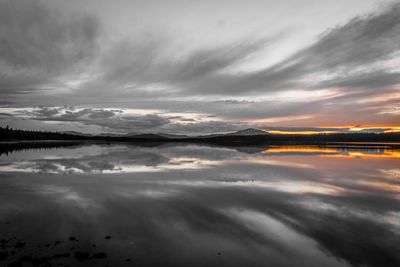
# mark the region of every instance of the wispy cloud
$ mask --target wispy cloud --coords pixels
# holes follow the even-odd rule
[[[96,49],[96,43],[100,29],[99,22],[95,17],[87,15],[64,16],[60,11],[49,8],[40,1],[14,0],[0,0],[0,75],[1,79],[0,88],[0,96],[30,93],[37,90],[46,88],[48,84],[56,82],[59,77],[77,74],[90,59]]]
[[[260,32],[244,37],[240,35],[234,40],[193,46],[187,42],[188,38],[181,38],[170,28],[146,28],[141,32],[119,34],[104,24],[105,20],[94,11],[88,14],[71,10],[61,10],[60,3],[20,0],[0,0],[0,105],[10,107],[36,107],[36,114],[31,114],[35,121],[77,123],[127,131],[166,129],[184,133],[188,129],[195,131],[225,131],[238,129],[244,125],[280,127],[326,126],[327,121],[333,125],[351,125],[362,124],[384,126],[394,125],[398,119],[400,71],[400,3],[395,3],[336,25],[322,33],[311,42],[291,45],[297,52],[279,54],[280,58],[271,63],[260,64],[265,55],[273,55],[278,47],[293,34],[286,25],[279,30]],[[142,113],[134,115],[115,112],[114,107],[143,109]],[[199,120],[189,116],[176,117],[176,112],[204,114],[210,119]],[[71,108],[54,109],[68,104]],[[249,67],[253,62],[258,62],[258,66]],[[149,109],[160,110],[153,114]]]

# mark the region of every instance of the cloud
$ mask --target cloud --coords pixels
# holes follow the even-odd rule
[[[316,73],[327,72],[333,74],[338,73],[337,78],[324,83],[316,84],[315,87],[331,87],[335,86],[364,87],[384,86],[399,83],[398,73],[387,73],[382,70],[361,73],[353,77],[352,69],[363,67],[389,59],[400,50],[400,3],[398,3],[383,12],[353,19],[344,25],[338,26],[328,31],[315,43],[273,66],[258,72],[244,75],[227,76],[217,75],[208,81],[210,86],[202,86],[211,89],[216,93],[243,93],[254,91],[264,92],[278,90],[293,87],[304,87],[308,84],[300,81],[304,76]],[[217,86],[212,86],[213,82]]]
[[[247,154],[247,147],[240,152],[227,148],[199,146],[175,146],[139,147],[124,144],[114,148],[93,146],[63,151],[69,155],[76,154],[75,158],[61,160],[57,158],[62,151],[46,151],[40,155],[29,153],[6,158],[3,165],[15,166],[24,161],[28,161],[45,172],[51,172],[62,166],[72,169],[86,171],[102,169],[109,170],[114,168],[105,163],[155,166],[169,164],[169,159],[210,160],[214,163],[226,160],[235,160],[235,164],[216,164],[199,172],[191,170],[182,174],[182,170],[145,173],[143,171],[133,179],[120,179],[111,186],[110,182],[84,183],[68,183],[68,188],[62,186],[66,181],[45,176],[51,186],[40,187],[35,179],[26,179],[22,182],[15,179],[1,179],[5,186],[0,187],[1,195],[9,200],[1,206],[4,221],[27,222],[38,227],[43,225],[43,219],[56,222],[71,220],[79,224],[94,222],[87,229],[94,230],[93,235],[103,235],[104,231],[95,227],[98,220],[89,220],[83,216],[76,216],[77,210],[71,203],[71,196],[79,196],[78,200],[94,200],[85,203],[97,203],[98,210],[89,205],[90,212],[99,212],[100,219],[116,233],[122,229],[137,229],[137,244],[146,249],[158,244],[162,258],[166,258],[175,252],[182,256],[182,250],[190,240],[197,240],[195,244],[209,255],[210,247],[217,252],[223,243],[234,249],[233,244],[238,244],[240,253],[232,253],[231,262],[237,266],[247,265],[251,258],[253,265],[264,266],[267,257],[272,266],[291,266],[306,262],[314,263],[318,266],[325,266],[332,255],[340,259],[339,265],[345,262],[353,265],[378,266],[397,266],[400,259],[398,251],[398,194],[392,191],[398,184],[396,179],[390,178],[381,170],[393,172],[397,162],[368,159],[368,165],[359,166],[349,163],[345,156],[357,152],[366,156],[384,156],[382,151],[372,150],[338,150],[333,152],[321,151],[299,159],[294,152],[270,153],[259,153]],[[139,192],[175,192],[161,201]],[[47,227],[40,234],[46,240],[54,240],[54,230]],[[31,228],[20,227],[25,235],[32,235]],[[130,236],[122,235],[122,244],[129,244]],[[15,207],[20,207],[22,212],[15,221]],[[277,235],[275,229],[285,229],[284,237]],[[247,158],[263,160],[256,165]],[[288,154],[291,160],[302,165],[288,164]],[[292,263],[287,260],[287,254],[294,255]],[[174,265],[187,265],[188,260],[180,262]],[[316,168],[302,168],[305,163]],[[332,194],[324,189],[339,190]],[[173,167],[177,164],[175,160],[168,165]],[[279,258],[272,256],[283,251]],[[126,252],[131,253],[131,245]],[[300,259],[298,255],[306,255]]]
[[[178,97],[188,94],[195,84],[201,86],[209,79],[228,69],[236,66],[266,47],[282,38],[282,34],[277,34],[267,38],[251,39],[242,39],[232,43],[215,47],[196,49],[189,49],[182,44],[159,32],[155,32],[146,35],[142,35],[117,41],[104,50],[99,63],[96,67],[97,73],[97,79],[87,82],[79,93],[92,95],[100,93],[107,95],[111,93],[115,96],[134,96],[142,98],[154,98],[154,91],[158,92],[157,97],[173,96]],[[207,89],[203,88],[196,93],[202,94]],[[117,91],[110,91],[110,87]],[[177,50],[182,45],[183,49]]]
[[[338,86],[336,87],[357,88],[364,88],[373,89],[380,88],[393,85],[400,84],[400,73],[396,73],[381,71],[377,71],[375,72],[370,72],[362,73],[358,75],[347,76],[343,76],[335,77],[335,79],[320,82],[318,85],[320,87],[333,87]]]
[[[16,0],[0,0],[0,7],[0,94],[6,96],[30,93],[53,82],[54,83],[60,77],[79,72],[81,64],[89,60],[96,49],[96,44],[99,32],[99,23],[95,17],[77,14],[72,17],[68,17],[56,10],[46,6],[40,1]]]
[[[250,126],[242,123],[232,123],[221,121],[207,121],[205,122],[179,123],[170,123],[165,125],[159,129],[161,132],[181,134],[195,135],[206,134],[218,133],[227,132],[231,132],[247,128]]]
[[[182,52],[175,49],[179,46],[169,38],[159,33],[142,36],[136,40],[126,40],[119,42],[106,52],[99,66],[100,79],[89,85],[92,89],[91,93],[100,92],[107,94],[110,87],[118,88],[120,94],[145,98],[154,97],[155,90],[158,97],[206,96],[217,95],[224,96],[265,94],[273,92],[297,88],[312,90],[328,87],[369,88],[386,88],[399,83],[399,73],[388,70],[383,63],[396,56],[400,49],[400,3],[396,3],[384,10],[355,18],[346,23],[328,30],[314,43],[272,66],[257,71],[241,72],[233,70],[251,56],[255,56],[262,50],[266,50],[285,35],[281,33],[256,40],[250,38],[222,46]]]
[[[320,40],[309,48],[299,53],[290,59],[292,61],[297,60],[307,64],[305,68],[316,69],[352,68],[391,58],[393,53],[397,52],[400,48],[400,4],[397,2],[384,11],[376,14],[372,14],[365,16],[356,17],[346,24],[333,29],[324,34]]]
[[[246,69],[246,63],[259,62],[263,55],[275,53],[274,47],[286,37],[285,33],[259,34],[255,37],[240,38],[232,42],[195,46],[186,43],[167,30],[146,30],[145,34],[135,32],[122,36],[117,33],[107,32],[97,17],[61,9],[50,2],[19,0],[14,1],[0,0],[0,105],[27,107],[46,105],[72,105],[68,107],[43,107],[31,114],[35,121],[61,123],[76,122],[82,125],[92,125],[120,131],[168,131],[205,133],[236,130],[246,126],[263,127],[282,125],[293,126],[307,125],[311,126],[331,124],[336,125],[364,124],[393,125],[396,119],[398,99],[387,97],[377,104],[370,99],[399,91],[400,75],[396,67],[400,59],[400,3],[393,4],[385,9],[361,16],[326,31],[312,43],[276,63],[263,68]],[[130,108],[161,110],[156,114],[143,112],[136,115],[123,113],[123,107],[127,102]],[[176,116],[175,112],[204,114],[206,119],[202,121],[188,116]],[[120,109],[102,108],[119,106]]]
[[[90,125],[97,126],[107,129],[105,130],[122,131],[128,132],[131,131],[151,130],[152,128],[159,127],[169,122],[168,118],[154,114],[135,115],[129,114],[125,114],[123,110],[119,109],[84,108],[72,106],[63,106],[61,107],[42,107],[27,109],[21,109],[14,114],[15,117],[22,116],[28,119],[46,122],[78,123],[85,125]]]
[[[321,132],[352,132],[352,127],[302,127],[272,126],[274,121],[287,123],[297,118],[296,116],[270,115],[269,119],[253,120],[229,120],[223,119],[213,116],[203,116],[193,113],[182,113],[178,115],[164,111],[153,112],[142,110],[138,114],[129,109],[107,108],[91,108],[75,106],[59,106],[57,107],[44,107],[11,109],[5,108],[0,110],[0,117],[4,118],[3,126],[8,124],[13,127],[20,128],[31,127],[36,124],[33,122],[55,125],[60,129],[73,130],[86,132],[90,130],[96,132],[141,133],[160,133],[195,135],[232,132],[249,128],[258,128],[266,131],[297,132],[311,131],[316,133]],[[374,127],[358,125],[357,127],[359,132],[384,132],[390,130],[395,130],[395,127]],[[363,110],[354,113],[360,118],[364,112]]]
[[[135,114],[125,109],[116,109],[88,108],[72,106],[58,106],[56,107],[45,107],[16,109],[14,112],[4,112],[5,115],[11,115],[15,118],[24,118],[30,120],[35,120],[45,122],[54,122],[70,124],[75,123],[86,125],[98,126],[103,128],[108,131],[129,132],[161,132],[172,133],[193,134],[222,132],[233,131],[248,127],[248,125],[237,123],[230,123],[210,120],[206,121],[196,118],[191,118],[189,113],[185,116],[172,116],[168,113],[147,113]]]

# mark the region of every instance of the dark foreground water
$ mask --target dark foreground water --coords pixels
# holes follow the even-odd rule
[[[0,266],[277,266],[376,266],[383,267],[400,266],[400,151],[381,148],[287,147],[229,148],[192,145],[166,145],[142,147],[131,145],[92,145],[20,151],[0,155]]]

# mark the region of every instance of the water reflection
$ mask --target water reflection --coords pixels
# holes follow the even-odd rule
[[[372,159],[376,158],[393,159],[400,158],[400,151],[384,148],[367,149],[358,147],[354,148],[323,147],[313,146],[288,146],[270,147],[266,149],[244,148],[235,149],[231,148],[212,147],[193,145],[172,145],[166,146],[144,147],[123,144],[117,145],[94,145],[81,146],[69,148],[15,152],[10,155],[0,156],[1,161],[0,172],[19,172],[65,174],[82,173],[117,173],[152,172],[185,169],[191,170],[196,169],[214,167],[231,162],[246,162],[280,166],[304,168],[312,168],[313,164],[300,163],[290,160],[283,160],[272,156],[282,156],[311,155],[320,157],[341,158],[353,158]]]
[[[165,266],[381,266],[398,266],[400,262],[400,175],[398,151],[388,148],[330,147],[267,147],[229,148],[192,145],[168,145],[145,147],[124,144],[114,145],[93,144],[55,149],[18,152],[0,156],[0,238],[7,239],[15,237],[27,243],[24,249],[7,249],[0,248],[0,266],[3,252],[9,253],[3,261],[8,264],[30,254],[44,256],[67,252],[71,256],[48,260],[54,264],[59,261],[70,266],[99,266],[100,262],[112,266],[160,265]],[[80,259],[75,254],[76,250],[88,254],[87,258]],[[58,246],[45,247],[56,240],[62,241]],[[100,259],[93,256],[103,252],[108,256]],[[70,236],[78,237],[79,241],[69,241]],[[112,239],[104,239],[108,234]]]
[[[335,145],[327,146],[303,146],[300,145],[296,146],[283,146],[271,147],[261,152],[267,154],[281,154],[290,153],[291,155],[295,154],[310,155],[310,154],[323,156],[328,157],[355,158],[359,158],[361,157],[365,159],[372,158],[388,158],[386,159],[400,158],[400,151],[389,147],[385,148],[384,146],[382,147],[345,146],[333,146]]]

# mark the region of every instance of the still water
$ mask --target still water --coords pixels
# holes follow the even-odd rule
[[[251,147],[231,148],[184,144],[150,146],[89,144],[71,147],[17,151],[0,155],[0,266],[248,266],[376,266],[383,267],[400,266],[400,151],[388,148],[332,147]]]

